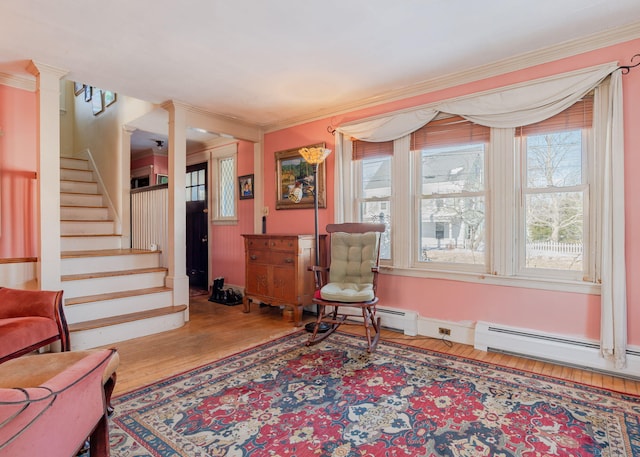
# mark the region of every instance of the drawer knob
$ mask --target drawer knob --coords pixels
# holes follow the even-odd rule
[[[250,259],[252,260],[256,260],[257,258],[257,256],[255,255],[250,255]]]
[[[283,261],[286,263],[292,263],[295,261],[291,258],[287,258]]]

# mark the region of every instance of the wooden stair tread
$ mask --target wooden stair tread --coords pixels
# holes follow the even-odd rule
[[[94,180],[87,180],[69,179],[60,179],[61,184],[62,183],[64,182],[71,183],[87,183],[96,184],[98,183]],[[80,171],[87,171],[85,170],[77,170]]]
[[[98,193],[79,192],[75,192],[61,191],[60,194],[63,195],[76,196],[80,195],[93,196],[93,197],[98,196],[102,197],[102,194]]]
[[[139,274],[159,272],[166,272],[168,268],[158,267],[151,268],[133,269],[127,270],[123,270],[104,272],[98,272],[78,274],[66,275],[61,276],[61,281],[67,281],[88,279],[121,276]]]
[[[105,233],[103,234],[61,234],[61,237],[103,237],[107,236],[114,237],[120,237],[123,235],[111,233]]]
[[[61,258],[65,259],[68,258],[79,258],[102,257],[110,256],[131,255],[135,255],[154,254],[161,251],[154,251],[142,249],[128,249],[117,249],[95,250],[61,251]]]
[[[173,291],[171,288],[163,287],[155,287],[151,288],[128,290],[115,292],[84,296],[69,298],[64,300],[65,306],[69,306],[100,301],[146,295]]]
[[[92,222],[107,222],[112,223],[115,221],[112,219],[61,219],[60,222],[79,222],[83,223]]]
[[[96,208],[107,209],[107,206],[101,205],[60,205],[61,208],[72,208],[76,209],[80,208],[89,208],[94,209]]]
[[[129,322],[167,315],[181,312],[187,309],[187,305],[173,305],[171,306],[133,313],[117,316],[70,324],[68,326],[70,332],[75,332],[94,329],[104,327],[121,324]]]

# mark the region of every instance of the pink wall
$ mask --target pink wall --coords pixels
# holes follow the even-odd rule
[[[37,239],[37,182],[36,178],[37,162],[37,134],[36,97],[35,93],[2,85],[0,85],[0,258],[11,258],[34,257],[38,256]]]
[[[153,172],[150,176],[150,185],[154,185],[156,182],[156,175],[159,174],[168,175],[168,157],[163,155],[150,155],[134,160],[132,160],[130,169],[133,171],[139,168],[146,167],[152,165],[153,167]]]
[[[254,233],[253,216],[255,199],[238,200],[238,225],[212,225],[211,236],[209,242],[211,262],[211,273],[213,278],[221,276],[225,278],[225,285],[232,285],[244,286],[245,282],[244,269],[244,240],[242,234]],[[238,155],[237,172],[240,176],[254,173],[253,143],[242,141],[238,142]]]
[[[482,320],[561,334],[599,339],[600,296],[480,284],[446,280],[415,278],[384,274],[380,276],[379,291],[382,305],[415,310],[425,317],[453,321],[475,321]],[[265,135],[265,205],[270,207],[268,232],[297,233],[313,233],[313,210],[275,210],[274,153],[279,151],[324,141],[329,148],[334,148],[334,139],[327,131],[327,126],[334,126],[373,115],[468,94],[612,61],[627,64],[640,47],[640,39],[626,43],[491,78],[406,99],[270,133]],[[634,279],[640,274],[640,239],[634,235],[640,230],[640,209],[637,197],[640,193],[640,181],[634,177],[640,170],[640,156],[633,152],[640,150],[640,139],[636,133],[640,120],[640,68],[623,77],[625,129],[625,170],[627,267],[628,283],[628,331],[630,344],[640,345],[640,287]],[[319,211],[320,228],[333,221],[333,156],[329,156],[327,163],[327,209]]]

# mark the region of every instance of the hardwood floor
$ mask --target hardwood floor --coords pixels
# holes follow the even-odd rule
[[[249,314],[242,313],[242,306],[230,306],[209,302],[207,295],[191,298],[190,320],[184,327],[172,331],[126,341],[111,345],[117,348],[121,359],[117,372],[117,380],[114,397],[124,393],[267,341],[297,331],[292,324],[284,319],[279,308],[253,306]],[[625,379],[609,375],[501,354],[479,351],[470,346],[426,337],[408,337],[398,332],[383,330],[382,339],[403,342],[419,347],[502,365],[632,394],[640,395],[640,382]],[[360,327],[344,326],[340,329],[357,333]]]

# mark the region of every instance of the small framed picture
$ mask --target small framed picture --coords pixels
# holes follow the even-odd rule
[[[242,199],[254,199],[254,190],[253,186],[254,180],[254,174],[249,175],[245,175],[238,178],[239,186],[239,197],[242,201]]]
[[[93,92],[91,101],[92,105],[92,111],[94,116],[99,114],[104,111],[104,106],[103,93],[101,89],[95,88]]]
[[[81,94],[85,89],[85,85],[81,83],[77,82],[74,82],[74,93],[76,96]]]
[[[104,104],[105,108],[109,106],[115,102],[116,100],[116,93],[111,91],[105,90],[104,92],[103,90],[104,98]]]
[[[84,87],[84,101],[86,102],[90,102],[92,99],[92,86],[86,85]]]

